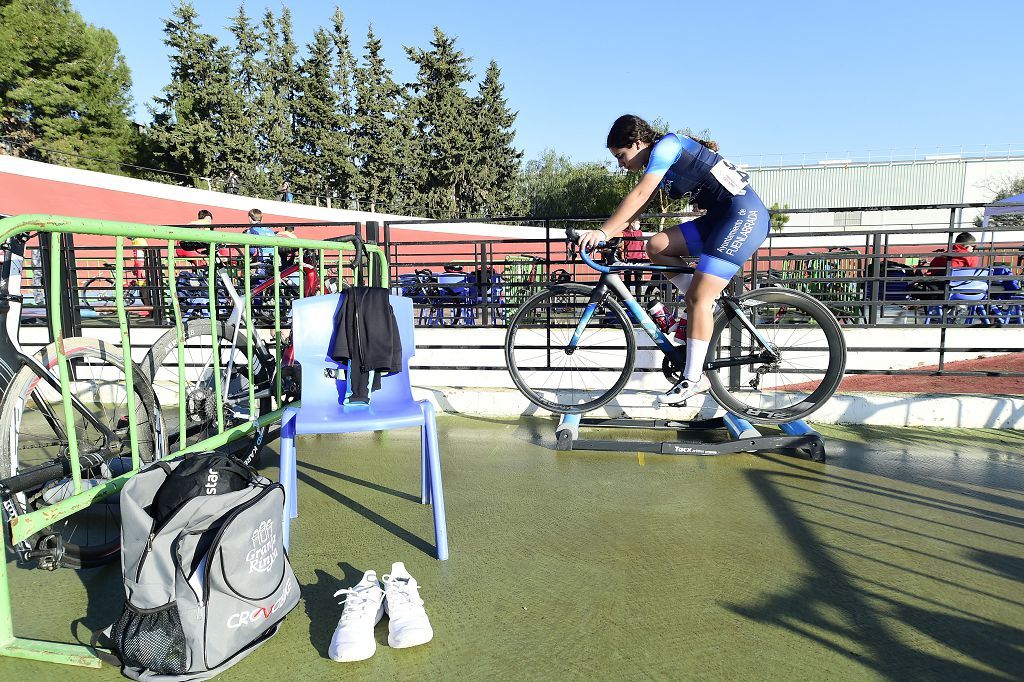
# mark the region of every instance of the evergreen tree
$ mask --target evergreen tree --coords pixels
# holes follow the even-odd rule
[[[259,117],[255,120],[259,125],[256,136],[257,146],[261,154],[261,164],[271,187],[276,189],[287,176],[296,156],[293,150],[293,126],[291,106],[294,94],[294,60],[296,49],[292,39],[290,11],[284,7],[279,23],[268,9],[262,21],[263,37],[266,47],[266,57],[260,66],[258,79],[260,95],[258,101]]]
[[[291,185],[297,195],[307,197],[329,196],[334,166],[340,155],[345,154],[341,144],[342,128],[336,92],[332,87],[333,50],[331,37],[323,28],[319,28],[314,35],[314,40],[308,47],[308,55],[299,66],[298,89],[293,105],[295,128],[294,144],[298,157],[291,173]]]
[[[475,173],[473,177],[473,202],[475,210],[487,215],[512,215],[522,211],[525,203],[518,191],[518,175],[523,154],[513,147],[515,132],[513,126],[517,114],[509,110],[503,94],[504,87],[500,80],[500,70],[496,62],[491,60],[475,102],[477,110],[477,124],[473,130],[476,153]]]
[[[406,47],[407,56],[418,66],[417,82],[411,85],[416,95],[412,101],[412,112],[419,138],[416,153],[409,162],[420,164],[424,174],[419,190],[428,216],[435,218],[449,218],[470,213],[475,208],[472,175],[476,159],[472,136],[477,121],[475,104],[463,89],[463,84],[473,79],[467,64],[471,61],[455,48],[455,40],[445,35],[439,28],[435,28],[430,51]]]
[[[412,198],[404,159],[412,138],[410,122],[406,114],[402,89],[395,82],[380,53],[381,43],[370,26],[364,50],[364,65],[355,71],[354,149],[359,170],[356,187],[357,194],[368,204],[367,209],[397,212],[402,204]]]
[[[231,92],[229,51],[219,45],[215,37],[200,30],[196,10],[191,3],[183,1],[173,11],[172,18],[165,21],[165,44],[171,48],[171,81],[163,90],[163,96],[155,97],[154,121],[149,134],[156,145],[165,169],[195,177],[209,177],[223,164],[219,158],[223,156],[222,127],[225,101]]]
[[[331,85],[337,105],[338,123],[332,152],[333,156],[328,181],[331,196],[346,200],[355,190],[357,171],[354,158],[353,122],[354,112],[354,73],[357,65],[351,50],[350,39],[344,23],[344,14],[336,7],[331,20],[332,25],[331,36],[337,56]]]
[[[270,187],[262,167],[255,132],[261,126],[253,124],[259,119],[259,78],[262,56],[262,40],[258,29],[246,12],[243,3],[229,26],[235,42],[232,57],[231,79],[233,96],[230,101],[230,113],[225,113],[225,163],[227,170],[233,170],[238,175],[242,193],[259,196],[270,196],[274,188]]]
[[[67,0],[7,0],[0,4],[0,135],[16,153],[25,153],[57,163],[110,172],[120,172],[117,163],[132,160],[133,126],[130,120],[130,73],[120,52],[117,40],[110,31],[87,24]]]

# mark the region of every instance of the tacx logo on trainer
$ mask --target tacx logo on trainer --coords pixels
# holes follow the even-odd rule
[[[235,629],[242,627],[265,622],[269,619],[271,615],[281,608],[287,599],[293,587],[291,579],[289,578],[280,597],[270,605],[257,607],[256,609],[243,611],[230,615],[226,623],[228,628]]]
[[[208,475],[204,490],[205,494],[209,495],[213,495],[217,494],[217,486],[219,479],[219,475],[217,471],[212,468],[208,470]]]

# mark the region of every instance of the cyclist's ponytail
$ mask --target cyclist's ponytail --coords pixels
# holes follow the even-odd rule
[[[719,152],[719,146],[717,142],[713,140],[707,140],[697,137],[693,135],[687,135],[689,137],[708,149],[714,152]]]

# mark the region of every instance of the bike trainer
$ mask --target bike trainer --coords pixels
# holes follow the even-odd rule
[[[824,442],[821,435],[801,420],[777,425],[783,434],[765,436],[749,422],[730,413],[720,417],[687,421],[661,419],[615,418],[588,418],[578,414],[563,414],[556,429],[556,451],[579,450],[643,452],[666,454],[713,455],[747,452],[799,450],[814,462],[825,462]],[[617,428],[684,431],[694,432],[727,429],[731,440],[718,442],[712,441],[628,441],[580,439],[580,427]]]

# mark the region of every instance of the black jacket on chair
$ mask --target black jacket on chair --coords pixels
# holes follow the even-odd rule
[[[335,335],[329,357],[338,362],[349,362],[347,381],[351,391],[350,402],[369,402],[369,392],[380,388],[380,376],[402,371],[402,344],[396,320],[389,301],[389,291],[381,287],[353,287],[345,290],[342,302],[334,321]],[[372,389],[367,384],[367,377],[370,370],[375,371]]]

